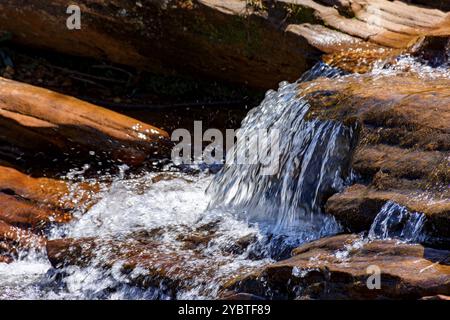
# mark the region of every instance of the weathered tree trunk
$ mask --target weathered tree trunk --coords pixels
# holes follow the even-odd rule
[[[66,25],[66,9],[70,2],[66,0],[3,0],[0,4],[0,30],[9,32],[16,43],[77,55],[97,58],[156,72],[168,72],[177,71],[240,83],[262,88],[273,88],[282,80],[295,81],[323,52],[328,53],[350,46],[361,46],[365,41],[377,46],[400,48],[408,47],[421,35],[438,32],[440,26],[448,17],[441,11],[415,7],[398,1],[376,0],[356,0],[351,2],[340,0],[281,0],[277,1],[211,0],[142,0],[138,1],[122,0],[81,0],[77,2],[81,9],[81,30],[69,30]]]

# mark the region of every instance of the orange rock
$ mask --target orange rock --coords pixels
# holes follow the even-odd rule
[[[341,82],[330,79],[319,79],[311,83],[300,84],[300,90],[311,105],[308,117],[339,121],[355,127],[359,138],[355,148],[351,165],[363,185],[354,185],[328,199],[325,208],[327,212],[333,214],[349,231],[357,232],[369,229],[373,219],[387,201],[392,200],[414,211],[423,212],[427,215],[426,228],[432,236],[443,239],[444,243],[449,241],[450,227],[450,148],[450,82],[448,78],[437,74],[433,77],[422,77],[413,72],[406,71],[399,74],[394,73],[385,75],[364,75],[344,78]]]
[[[79,159],[103,158],[122,161],[130,165],[139,165],[147,158],[167,157],[170,153],[170,143],[167,133],[150,125],[145,124],[139,121],[80,100],[37,87],[13,81],[0,78],[0,123],[4,129],[0,134],[0,140],[29,152],[47,153],[48,158],[59,157],[74,155]]]
[[[340,235],[315,241],[302,246],[294,250],[292,258],[269,265],[251,274],[231,281],[225,286],[226,290],[247,293],[268,298],[299,298],[332,299],[417,299],[424,296],[442,294],[447,296],[450,292],[450,263],[449,259],[450,251],[432,249],[416,244],[402,244],[391,240],[367,242],[362,242],[360,237],[356,235]],[[368,278],[374,273],[367,270],[371,266],[380,271],[380,289],[369,289],[367,285]]]
[[[35,234],[30,231],[24,230],[10,225],[0,220],[0,240],[8,242],[13,242],[21,247],[28,248],[42,249],[46,244],[46,240],[42,237]]]
[[[7,167],[0,166],[0,191],[15,195],[35,203],[47,204],[51,208],[59,208],[63,210],[71,210],[84,204],[88,205],[88,202],[92,200],[92,195],[99,191],[99,186],[86,183],[74,183],[55,179],[45,178],[36,178],[26,175],[15,169]]]
[[[19,197],[0,193],[0,200],[1,204],[0,211],[0,220],[17,226],[26,227],[30,227],[34,229],[39,229],[46,226],[51,223],[63,223],[69,221],[72,217],[70,213],[58,208],[52,209],[45,205],[45,204],[33,202]]]
[[[42,230],[54,223],[65,223],[71,220],[73,210],[77,209],[83,211],[95,202],[94,194],[100,190],[98,184],[76,183],[47,178],[36,178],[28,176],[13,168],[0,166],[0,256],[5,256],[1,260],[9,263],[17,251],[17,247],[22,248],[31,248],[42,249],[46,241],[41,234]]]

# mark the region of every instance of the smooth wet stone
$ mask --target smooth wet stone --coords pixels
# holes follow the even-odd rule
[[[82,14],[82,29],[74,32],[65,26],[67,2],[61,0],[51,1],[37,1],[17,7],[16,0],[4,0],[0,5],[0,31],[7,31],[14,42],[24,45],[48,49],[78,56],[88,56],[159,73],[176,71],[193,75],[230,81],[265,89],[275,88],[280,81],[295,81],[321,54],[341,51],[358,43],[368,43],[371,47],[403,49],[410,47],[423,35],[448,32],[450,28],[443,23],[447,17],[444,12],[434,9],[419,7],[399,1],[373,0],[358,0],[348,1],[332,0],[322,1],[304,0],[252,1],[232,0],[152,1],[141,6],[127,0],[117,0],[111,3],[100,0],[78,1]]]
[[[16,169],[10,167],[0,166],[0,193],[5,194],[2,196],[14,196],[16,201],[22,201],[23,205],[27,203],[39,207],[69,211],[83,207],[89,207],[95,200],[94,195],[101,190],[98,183],[78,182],[74,182],[62,180],[54,178],[38,177],[32,177]],[[14,198],[8,198],[12,201]]]
[[[407,192],[403,191],[385,191],[360,185],[353,185],[345,190],[344,192],[333,195],[327,202],[326,207],[326,211],[336,217],[346,229],[355,232],[369,230],[375,218],[382,208],[388,201],[392,201],[403,204],[410,212],[419,212],[424,214],[426,218],[423,229],[424,237],[421,241],[429,245],[437,246],[447,248],[450,246],[450,202],[445,200],[433,202],[426,198],[424,194],[416,194],[412,191]]]
[[[391,240],[379,240],[368,242],[357,235],[340,235],[318,240],[299,247],[293,251],[293,257],[262,268],[248,275],[232,280],[224,286],[224,290],[257,295],[262,297],[275,299],[282,298],[345,299],[417,299],[421,297],[442,294],[447,296],[450,292],[450,251],[433,249],[417,244],[406,244]],[[380,289],[369,289],[366,282],[373,273],[367,271],[374,266],[379,269],[381,273]]]
[[[415,71],[406,70],[383,74],[351,76],[342,81],[331,79],[319,79],[312,83],[299,84],[299,89],[311,106],[308,117],[337,121],[358,127],[359,136],[351,163],[355,176],[351,185],[329,198],[325,205],[325,211],[335,216],[349,232],[358,232],[369,229],[374,218],[386,201],[394,201],[406,207],[410,210],[424,213],[427,217],[425,229],[433,237],[442,239],[436,242],[440,246],[448,245],[448,237],[450,229],[450,159],[450,82],[448,77],[436,71],[433,76],[419,75]]]
[[[11,225],[1,220],[0,221],[0,262],[7,263],[12,263],[17,256],[19,251],[28,250],[35,250],[39,251],[44,249],[46,244],[46,239],[42,236],[34,233],[28,230],[21,229],[17,227]]]
[[[71,214],[58,208],[51,208],[46,205],[41,203],[37,203],[21,198],[17,196],[0,193],[0,220],[5,222],[24,227],[31,227],[35,229],[43,228],[51,223],[63,223],[69,221],[71,218]]]

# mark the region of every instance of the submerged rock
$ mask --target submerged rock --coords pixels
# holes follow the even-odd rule
[[[55,158],[69,158],[74,155],[78,160],[104,159],[124,162],[130,165],[138,165],[148,158],[155,158],[168,157],[170,153],[168,134],[164,131],[131,118],[77,99],[26,84],[0,78],[0,123],[3,129],[0,134],[0,142],[14,149],[22,150],[28,155],[42,154],[42,158],[53,160]]]
[[[406,244],[391,240],[385,240],[367,241],[356,235],[341,235],[322,239],[299,247],[293,251],[293,257],[265,267],[242,278],[238,278],[224,285],[224,292],[231,291],[250,294],[272,299],[287,298],[344,299],[417,299],[422,297],[441,294],[448,295],[450,291],[450,251],[433,249],[417,244]],[[367,283],[374,270],[380,270],[380,288],[369,289]]]

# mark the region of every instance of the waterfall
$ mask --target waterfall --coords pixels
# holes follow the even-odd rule
[[[297,236],[308,235],[304,240],[309,240],[338,232],[339,226],[332,218],[323,214],[321,208],[328,197],[342,190],[349,175],[349,167],[355,135],[353,129],[335,121],[311,120],[306,119],[310,106],[298,90],[298,83],[281,82],[278,91],[271,90],[267,92],[264,100],[259,106],[251,110],[244,120],[237,135],[238,141],[228,153],[225,165],[215,177],[208,190],[213,200],[210,204],[210,208],[226,208],[249,220],[271,226],[272,230],[292,232],[296,232]],[[271,174],[263,174],[264,165],[260,163],[243,164],[232,161],[247,150],[255,153],[268,150],[261,150],[261,145],[266,146],[277,142],[279,153],[277,160],[277,170]],[[334,77],[341,73],[321,63],[308,72],[298,81],[307,81],[322,76]],[[268,136],[263,138],[263,142],[252,139],[247,143],[240,143],[239,137],[252,137],[258,135],[258,130],[279,131],[279,140],[270,140]]]
[[[425,221],[425,215],[421,213],[411,212],[406,208],[392,201],[388,201],[381,209],[375,218],[371,226],[369,233],[369,238],[371,239],[382,238],[380,239],[398,238],[405,241],[412,242],[421,242],[424,238],[424,233],[422,232]]]

